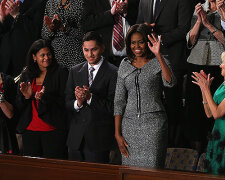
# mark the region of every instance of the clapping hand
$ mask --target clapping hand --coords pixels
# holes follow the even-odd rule
[[[150,42],[148,42],[148,46],[152,53],[156,55],[155,56],[159,55],[160,53],[160,47],[161,37],[160,35],[158,39],[157,39],[155,34],[152,33],[150,37],[150,35],[148,35],[148,38]]]
[[[45,87],[43,86],[41,90],[41,91],[35,93],[35,99],[37,100],[41,100],[42,96],[44,95]]]
[[[19,0],[15,0],[17,1],[15,3],[14,0],[7,0],[6,4],[5,5],[6,9],[7,9],[9,14],[14,18],[19,14],[19,7],[21,2]]]
[[[119,13],[120,14],[126,14],[127,12],[128,1],[127,0],[123,1],[122,0],[119,0],[115,1],[115,2],[111,9],[111,14],[114,15]]]
[[[208,19],[206,11],[204,10],[201,4],[202,3],[198,3],[195,7],[198,18],[198,21],[201,21],[203,25],[207,28],[210,24],[209,20]]]
[[[86,100],[90,100],[91,96],[92,96],[90,90],[87,86],[83,86],[83,87],[85,94],[85,98]]]
[[[26,99],[30,99],[32,95],[33,91],[31,85],[31,84],[32,83],[28,82],[27,86],[25,82],[21,82],[20,85],[20,90],[23,95],[25,98]]]
[[[224,0],[216,0],[217,10],[218,10],[222,20],[225,21],[225,7]]]
[[[44,22],[50,32],[53,32],[59,30],[63,30],[63,26],[61,21],[58,15],[56,14],[52,17],[54,18],[50,18],[49,16],[44,16]]]
[[[120,2],[118,6],[119,12],[121,14],[126,14],[127,13],[128,1],[126,0],[121,2]]]
[[[212,78],[210,74],[207,75],[202,69],[200,72],[201,73],[195,72],[193,72],[192,78],[196,81],[191,81],[195,84],[199,86],[202,91],[207,90],[205,89],[210,89],[211,84],[214,78],[213,76]]]
[[[195,6],[195,10],[198,18],[197,20],[198,22],[202,22],[200,13],[201,11],[202,10],[203,10],[201,3],[199,3]]]
[[[81,107],[86,99],[85,94],[85,93],[84,89],[78,86],[76,86],[75,91],[75,95],[77,102],[78,107]]]
[[[5,18],[9,13],[7,7],[6,9],[6,4],[7,0],[2,0],[2,1],[0,5],[0,22],[4,22],[3,21]]]

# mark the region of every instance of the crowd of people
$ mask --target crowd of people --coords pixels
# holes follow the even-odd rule
[[[224,173],[225,163],[225,134],[224,130],[225,104],[224,97],[225,57],[224,53],[225,9],[224,0],[94,0],[1,0],[0,11],[0,153],[19,154],[28,156],[66,159],[80,161],[104,163],[116,163],[130,166],[163,168],[166,154],[167,147],[186,147],[196,149],[201,153],[206,150],[205,172],[220,174]],[[18,147],[16,134],[22,134],[22,149]],[[212,132],[207,141],[207,133]]]

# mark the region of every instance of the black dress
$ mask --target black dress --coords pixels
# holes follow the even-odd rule
[[[16,138],[16,133],[15,129],[16,125],[16,119],[14,116],[12,119],[8,119],[5,115],[1,109],[0,110],[0,152],[3,153],[17,153],[18,151],[18,146]],[[6,101],[13,105],[15,99],[16,93],[16,86],[13,79],[9,76],[2,73],[1,75],[2,77],[3,82],[2,91],[4,93],[4,97]]]

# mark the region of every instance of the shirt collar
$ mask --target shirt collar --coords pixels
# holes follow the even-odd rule
[[[103,56],[101,56],[101,60],[97,63],[99,64],[97,64],[93,66],[91,66],[95,69],[96,73],[102,64],[104,59]],[[91,65],[88,63],[88,70],[90,70]]]

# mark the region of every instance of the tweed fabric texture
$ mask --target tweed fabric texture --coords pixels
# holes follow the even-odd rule
[[[167,120],[162,101],[162,97],[163,85],[170,87],[175,84],[176,80],[172,73],[172,78],[170,83],[166,82],[162,76],[161,68],[156,58],[152,59],[141,68],[139,69],[133,66],[130,60],[126,58],[121,63],[118,73],[117,85],[114,102],[114,115],[119,115],[123,116],[122,123],[122,134],[129,145],[128,150],[130,155],[129,158],[122,157],[122,164],[127,165],[145,167],[163,167],[166,152],[167,138]],[[170,68],[170,65],[166,59],[166,62]]]

